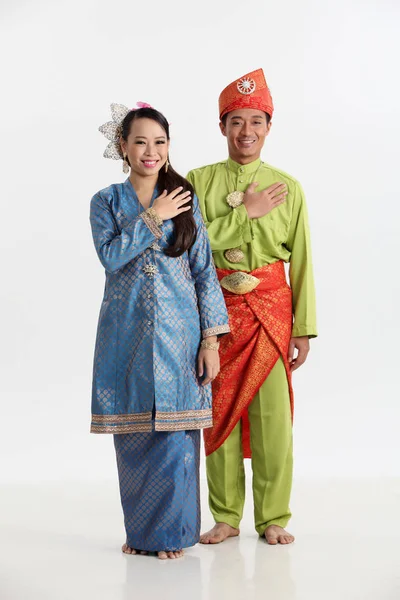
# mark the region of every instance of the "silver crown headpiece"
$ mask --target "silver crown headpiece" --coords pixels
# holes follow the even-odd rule
[[[122,123],[128,113],[139,108],[152,108],[151,105],[143,102],[137,102],[137,108],[130,109],[121,104],[111,103],[111,109],[112,121],[109,121],[99,127],[99,131],[109,140],[110,140],[103,154],[104,157],[116,160],[124,159],[120,145],[120,140],[122,132]]]

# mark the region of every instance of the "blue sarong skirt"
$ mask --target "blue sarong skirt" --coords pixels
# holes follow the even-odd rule
[[[200,529],[199,461],[200,449],[200,430],[194,430],[165,432],[154,430],[150,432],[140,432],[114,435],[122,506],[124,514],[127,545],[137,550],[152,551],[173,551],[192,546],[199,541]]]

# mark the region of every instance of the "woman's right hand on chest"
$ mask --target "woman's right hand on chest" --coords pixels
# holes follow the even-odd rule
[[[191,206],[185,206],[191,199],[191,194],[189,190],[182,193],[183,187],[179,187],[168,194],[166,190],[157,198],[154,201],[153,206],[152,206],[162,220],[164,221],[175,217],[183,212],[190,210]]]

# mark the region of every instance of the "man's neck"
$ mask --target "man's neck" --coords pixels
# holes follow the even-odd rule
[[[260,155],[249,157],[238,157],[230,155],[229,156],[230,159],[238,164],[242,165],[246,165],[254,162],[260,159]]]

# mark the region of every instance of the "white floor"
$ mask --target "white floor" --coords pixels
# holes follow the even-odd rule
[[[73,483],[40,485],[0,486],[0,600],[132,600],[136,598],[168,600],[250,600],[254,598],[275,600],[400,600],[400,557],[399,546],[400,524],[400,482],[391,480],[328,481],[295,482],[292,505],[294,515],[290,529],[297,537],[295,544],[287,547],[270,547],[257,537],[253,529],[251,498],[249,494],[240,538],[232,539],[219,546],[197,546],[186,551],[185,558],[174,561],[160,561],[152,557],[123,555],[119,550],[124,537],[116,482],[89,485]],[[207,527],[212,524],[206,505],[206,490],[203,484],[203,526]]]

